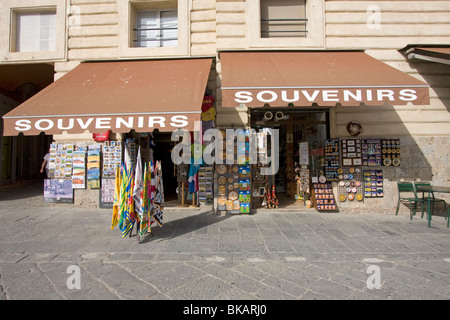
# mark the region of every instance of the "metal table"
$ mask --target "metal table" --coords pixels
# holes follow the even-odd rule
[[[450,187],[444,186],[417,186],[417,191],[426,192],[428,192],[427,214],[428,218],[428,222],[429,228],[431,225],[431,208],[431,203],[430,199],[432,195],[432,193],[450,193]],[[446,218],[449,219],[449,217]]]

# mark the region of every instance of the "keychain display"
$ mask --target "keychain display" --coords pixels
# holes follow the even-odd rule
[[[338,181],[338,170],[340,165],[339,160],[339,139],[331,139],[329,140],[325,140],[324,152],[325,168],[325,175],[328,181]]]

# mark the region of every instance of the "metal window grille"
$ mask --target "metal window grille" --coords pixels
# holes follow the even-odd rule
[[[308,19],[261,19],[261,38],[286,37],[307,37],[307,25]]]

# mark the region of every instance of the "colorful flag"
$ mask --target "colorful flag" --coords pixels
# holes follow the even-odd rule
[[[155,191],[155,195],[153,207],[154,208],[153,212],[153,216],[157,223],[161,226],[163,225],[163,219],[164,197],[164,193],[163,186],[162,173],[161,162],[157,160],[155,168],[155,176],[156,182],[155,187],[156,187]]]
[[[116,168],[115,184],[114,193],[113,211],[111,225],[111,230],[113,230],[118,223],[119,221],[119,217],[120,197],[120,189],[121,183],[120,170],[118,165]]]
[[[142,237],[145,233],[147,231],[151,232],[150,227],[150,223],[148,200],[148,180],[147,167],[146,163],[144,167],[144,171],[143,188],[141,193],[142,207],[142,214],[139,215],[140,223],[140,228],[139,232]]]
[[[133,197],[135,204],[135,210],[138,215],[138,218],[141,220],[143,202],[142,201],[141,194],[143,190],[142,171],[141,155],[140,151],[140,147],[139,146],[136,164],[135,178],[133,192]]]
[[[126,208],[126,193],[125,195],[126,189],[126,185],[128,177],[127,178],[126,169],[124,163],[122,163],[121,170],[121,182],[119,196],[119,228],[122,229],[123,222],[125,214]]]
[[[120,230],[122,231],[122,237],[126,237],[132,229],[134,225],[135,220],[134,209],[134,204],[132,192],[133,188],[133,175],[130,167],[129,170],[125,168],[124,173],[124,183],[122,184],[123,190],[121,197],[121,212],[122,214],[119,223]]]

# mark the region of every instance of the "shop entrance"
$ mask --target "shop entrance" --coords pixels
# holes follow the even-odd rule
[[[279,208],[290,208],[303,207],[307,197],[300,200],[295,197],[298,193],[298,189],[296,179],[296,168],[300,167],[300,144],[307,142],[309,155],[307,155],[308,159],[307,170],[308,168],[311,176],[319,176],[323,174],[324,160],[323,154],[324,141],[329,138],[329,113],[328,109],[317,109],[305,111],[282,108],[278,109],[274,108],[260,108],[251,110],[251,128],[259,131],[264,128],[275,129],[279,129],[279,171],[274,175],[267,178],[268,187],[267,191],[271,191],[274,184],[279,204]]]
[[[152,133],[139,133],[132,131],[125,136],[125,145],[127,145],[127,141],[133,141],[135,144],[135,151],[137,156],[138,147],[141,146],[141,157],[143,163],[147,163],[151,160],[156,161],[161,161],[163,176],[163,182],[165,202],[170,204],[172,202],[177,203],[177,190],[178,185],[174,169],[174,165],[171,159],[171,153],[174,143],[171,139],[171,132],[160,132],[156,130]]]

